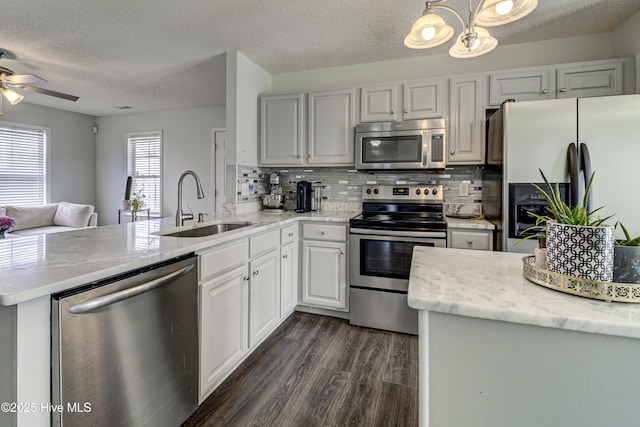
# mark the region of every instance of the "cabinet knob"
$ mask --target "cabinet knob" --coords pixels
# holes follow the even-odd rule
[[[300,159],[301,157],[299,154],[295,156],[297,159]]]
[[[344,251],[340,250],[340,255],[344,255]]]
[[[243,276],[243,280],[245,281],[249,281],[250,277],[249,279],[249,276]]]
[[[455,150],[453,148],[450,152],[451,155],[454,155],[455,154]]]
[[[287,254],[283,254],[283,259],[287,259],[288,257],[288,255]]]
[[[472,240],[468,240],[467,243],[470,247],[471,246],[473,245],[473,241]]]
[[[321,230],[323,231],[320,231],[321,236],[322,235],[325,235],[325,231]]]
[[[543,94],[548,94],[548,89],[544,89],[540,92]]]
[[[313,157],[311,156],[313,155],[309,154],[308,153],[307,158],[311,159]]]
[[[408,113],[408,109],[404,109],[403,111],[404,113]]]
[[[559,91],[563,93],[566,92],[566,88],[561,88]]]
[[[254,270],[252,274],[255,276],[259,275],[259,270]]]
[[[291,231],[288,235],[289,237],[293,237],[294,235],[293,231],[292,233]]]
[[[395,110],[391,110],[390,113],[393,115],[395,115]]]

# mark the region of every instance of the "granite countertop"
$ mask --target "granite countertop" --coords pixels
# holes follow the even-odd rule
[[[0,266],[2,273],[0,280],[0,305],[12,305],[75,287],[121,273],[186,254],[239,238],[300,221],[327,221],[344,223],[361,212],[340,212],[326,211],[301,214],[290,212],[280,214],[260,212],[235,215],[212,214],[204,224],[225,221],[247,221],[255,224],[248,227],[212,236],[192,238],[181,238],[161,236],[156,233],[167,233],[177,230],[174,218],[166,218],[123,224],[81,229],[67,232],[16,237],[0,240]],[[183,229],[188,229],[199,225],[189,222]]]
[[[567,294],[540,286],[525,279],[522,272],[522,262],[523,254],[460,249],[416,247],[413,256],[408,295],[408,304],[415,309],[493,320],[576,331],[634,338],[640,338],[640,304],[621,303],[600,301]]]
[[[490,230],[494,230],[495,228],[494,224],[486,220],[476,220],[472,219],[449,217],[447,215],[446,220],[448,228],[459,229],[469,229]]]

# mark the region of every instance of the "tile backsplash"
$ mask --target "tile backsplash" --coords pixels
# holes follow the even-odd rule
[[[238,165],[234,167],[236,171],[236,212],[245,212],[261,209],[261,196],[269,192],[269,176],[271,172],[279,172],[286,197],[285,208],[293,211],[296,206],[296,182],[304,180],[321,185],[322,197],[322,210],[341,211],[356,211],[361,209],[362,199],[362,187],[366,185],[427,184],[442,184],[444,189],[444,212],[451,215],[475,216],[481,214],[482,190],[482,171],[475,167],[459,167],[449,168],[443,171],[388,171],[364,172],[343,168],[318,168],[314,169],[304,168],[270,168]]]

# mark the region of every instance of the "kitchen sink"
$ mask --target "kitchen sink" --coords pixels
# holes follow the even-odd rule
[[[249,222],[244,222],[242,223],[220,223],[178,231],[162,235],[164,236],[175,237],[202,237],[214,235],[254,225]]]

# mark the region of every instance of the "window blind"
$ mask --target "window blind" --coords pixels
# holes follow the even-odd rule
[[[47,187],[46,178],[46,147],[47,133],[46,129],[32,128],[22,128],[18,126],[12,126],[0,125],[0,204],[41,205],[46,203],[47,197],[46,191]]]
[[[132,178],[131,193],[143,191],[144,196],[145,208],[149,208],[151,215],[157,216],[161,216],[161,210],[162,152],[161,147],[162,134],[159,132],[132,133],[127,135],[128,151],[128,173]]]

